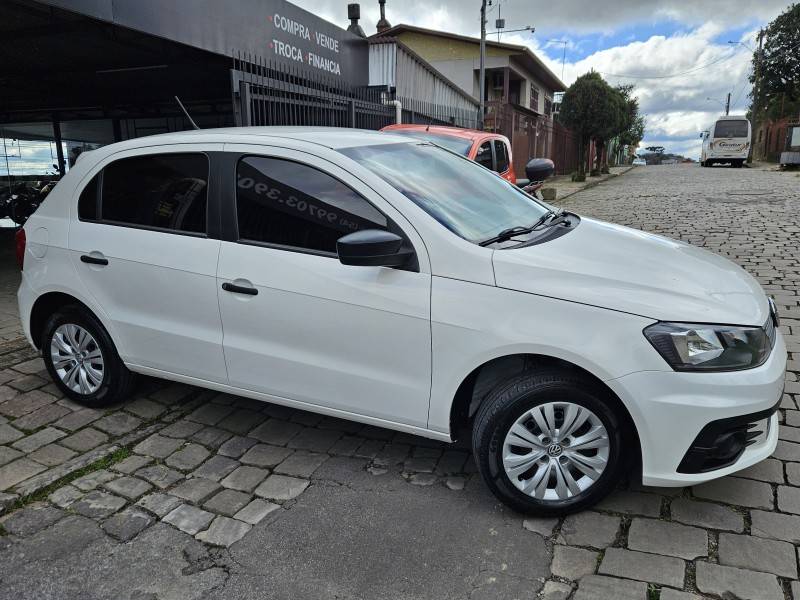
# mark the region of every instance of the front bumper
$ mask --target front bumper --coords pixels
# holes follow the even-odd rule
[[[776,413],[767,414],[780,399],[783,393],[787,355],[782,335],[778,332],[769,360],[758,368],[732,372],[712,373],[662,371],[646,371],[634,373],[606,382],[622,400],[630,412],[636,426],[641,446],[643,484],[654,486],[685,486],[700,483],[736,472],[769,457],[777,445],[779,424]],[[684,461],[692,448],[697,448],[697,440],[704,428],[714,428],[713,422],[748,415],[746,422],[760,418],[767,431],[751,440],[731,464],[714,469],[713,461],[698,472],[696,461],[688,467]]]

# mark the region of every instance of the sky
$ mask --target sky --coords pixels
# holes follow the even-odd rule
[[[51,142],[45,142],[9,139],[2,140],[2,129],[0,129],[0,176],[7,175],[7,166],[12,175],[25,174],[38,174],[55,173],[57,169],[56,146]],[[66,156],[66,144],[63,144],[63,150]]]
[[[731,114],[744,114],[749,103],[751,58],[758,30],[785,10],[789,0],[660,0],[653,2],[638,0],[564,0],[546,2],[527,0],[493,0],[488,15],[488,30],[492,32],[499,12],[506,22],[506,29],[516,29],[532,25],[535,33],[508,33],[500,41],[528,45],[557,76],[561,76],[563,51],[566,44],[563,81],[569,85],[580,75],[592,69],[598,71],[612,84],[633,83],[646,121],[646,134],[641,146],[664,146],[667,151],[698,159],[701,143],[699,136],[723,111],[727,92],[732,94]],[[480,32],[480,0],[401,0],[387,0],[386,17],[392,25],[403,23],[478,37]],[[343,27],[347,26],[347,0],[291,0],[295,4]],[[379,14],[377,0],[361,1],[361,25],[368,35],[374,33]],[[563,40],[567,44],[548,41]]]

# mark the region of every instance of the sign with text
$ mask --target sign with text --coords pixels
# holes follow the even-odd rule
[[[237,52],[249,52],[255,55],[316,74],[323,74],[344,80],[354,85],[366,85],[368,81],[368,45],[367,41],[284,0],[230,0],[223,2],[216,0],[141,0],[121,2],[110,0],[39,0],[46,4],[60,7],[123,27],[186,44],[218,54],[232,56]]]

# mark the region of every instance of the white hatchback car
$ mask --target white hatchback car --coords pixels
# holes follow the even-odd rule
[[[755,280],[732,262],[688,244],[561,211],[557,213],[485,168],[433,144],[385,133],[327,128],[240,128],[188,132],[135,139],[84,153],[18,235],[18,254],[25,267],[18,295],[23,328],[59,387],[73,400],[96,406],[120,400],[131,390],[137,372],[446,441],[469,434],[480,473],[493,492],[514,509],[546,515],[580,510],[608,493],[630,465],[639,467],[644,485],[684,486],[726,475],[769,457],[778,440],[777,404],[781,398],[787,356],[774,307]]]

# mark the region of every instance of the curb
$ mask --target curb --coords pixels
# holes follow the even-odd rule
[[[588,182],[585,186],[581,188],[568,193],[556,201],[562,201],[572,196],[579,193],[597,186],[607,181],[625,174],[632,170],[635,166],[631,165],[626,169],[618,173],[611,174],[607,177],[594,181]]]

